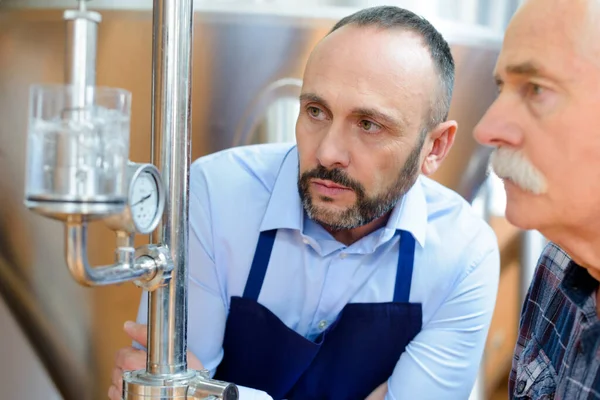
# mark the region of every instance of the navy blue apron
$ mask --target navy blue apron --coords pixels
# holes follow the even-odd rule
[[[390,377],[404,349],[422,328],[422,308],[420,303],[409,303],[409,298],[414,260],[415,240],[409,232],[401,231],[400,246],[393,302],[377,303],[350,303],[345,306],[335,321],[312,342],[288,327],[272,312],[257,301],[267,269],[277,230],[261,232],[243,296],[232,296],[223,342],[224,357],[216,371],[215,378],[267,392],[275,400],[363,400]]]

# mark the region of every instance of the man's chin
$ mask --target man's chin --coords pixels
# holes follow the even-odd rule
[[[505,211],[505,219],[512,225],[523,230],[536,230],[540,228],[539,224],[538,215],[535,209],[535,205],[530,202],[521,202],[508,198]]]
[[[333,218],[324,217],[319,215],[314,215],[311,219],[329,231],[340,231],[352,228],[340,223],[339,219]]]
[[[309,218],[330,230],[334,230],[336,231],[353,228],[353,226],[349,226],[348,222],[343,214],[348,212],[348,208],[342,208],[333,206],[328,202],[326,206],[319,205],[311,207],[311,209],[308,213]]]
[[[323,207],[320,205],[311,207],[309,214],[312,220],[321,223],[326,224],[330,224],[334,225],[341,220],[343,210],[327,207]]]

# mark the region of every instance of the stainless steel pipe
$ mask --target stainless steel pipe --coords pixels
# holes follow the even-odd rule
[[[74,87],[77,98],[73,106],[77,107],[81,107],[85,106],[86,94],[87,87],[94,87],[96,82],[96,65],[97,47],[98,25],[101,21],[101,15],[97,12],[86,10],[86,0],[79,0],[79,10],[66,10],[63,17],[66,22],[66,49],[65,72],[65,81]]]
[[[135,260],[135,249],[125,243],[117,248],[116,253],[116,263],[112,265],[93,268],[89,264],[87,254],[87,224],[84,222],[67,222],[65,225],[65,256],[69,270],[74,279],[80,284],[84,286],[100,286],[116,284],[137,280],[146,281],[150,281],[156,274],[158,270],[156,262],[151,257],[141,257]]]
[[[152,243],[159,243],[169,249],[174,267],[165,285],[149,293],[147,372],[154,375],[183,373],[187,370],[187,315],[188,199],[190,159],[191,92],[193,0],[153,0],[153,45],[152,124],[152,163],[159,168],[165,185],[167,196],[163,218],[152,238]]]
[[[125,372],[123,395],[126,400],[151,399],[163,400],[180,399],[210,399],[237,400],[239,393],[235,384],[211,380],[206,371],[188,370],[187,357],[188,215],[189,174],[191,159],[190,145],[191,111],[192,30],[193,0],[153,0],[153,50],[152,117],[152,163],[159,168],[167,194],[163,218],[153,235],[152,242],[169,251],[171,267],[163,277],[163,284],[148,293],[148,341],[146,371]]]

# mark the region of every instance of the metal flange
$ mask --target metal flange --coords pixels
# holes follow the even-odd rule
[[[210,379],[207,371],[188,370],[184,373],[169,375],[152,375],[143,370],[136,371],[125,371],[123,377],[123,400],[239,400],[239,393],[237,387],[233,384],[216,380]]]
[[[156,266],[156,272],[152,278],[148,280],[139,280],[133,281],[135,285],[148,291],[152,291],[161,286],[165,285],[171,278],[171,272],[174,267],[169,251],[165,246],[149,245],[145,245],[137,248],[135,254],[136,264],[144,259],[152,259]]]

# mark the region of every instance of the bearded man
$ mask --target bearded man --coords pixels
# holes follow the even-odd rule
[[[189,366],[208,369],[213,377],[240,385],[240,399],[467,399],[475,381],[495,303],[499,271],[499,250],[494,232],[459,195],[426,177],[436,171],[454,143],[457,123],[447,119],[454,78],[454,64],[447,41],[427,21],[406,10],[393,7],[368,8],[341,20],[312,52],[305,69],[296,129],[296,144],[267,144],[229,149],[200,158],[192,165],[190,183]],[[119,352],[110,396],[119,400],[122,370],[144,368],[146,356],[143,349],[126,348]],[[147,302],[143,299],[137,324],[127,324],[126,330],[138,343],[145,345]]]

